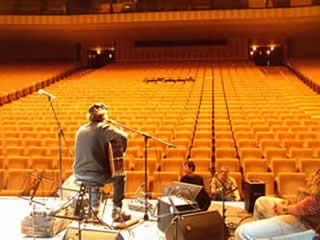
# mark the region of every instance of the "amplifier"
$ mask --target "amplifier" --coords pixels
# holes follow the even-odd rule
[[[252,180],[250,181],[245,181],[244,183],[245,201],[245,208],[248,212],[252,213],[254,209],[254,206],[256,199],[260,197],[265,195],[265,184],[263,181],[257,180]]]

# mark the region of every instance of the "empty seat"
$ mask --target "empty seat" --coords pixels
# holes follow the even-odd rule
[[[300,140],[286,140],[284,141],[283,142],[283,146],[288,149],[295,148],[303,148],[304,146],[304,142]]]
[[[283,159],[288,157],[287,152],[285,149],[279,148],[269,148],[265,150],[265,157],[267,160],[269,166],[270,166],[272,159],[277,159],[275,158],[282,159]]]
[[[239,149],[244,148],[257,148],[258,146],[257,141],[254,139],[241,139],[237,141],[237,145]]]
[[[5,164],[8,169],[27,169],[31,168],[31,158],[27,156],[21,156],[9,155],[9,156],[5,158]]]
[[[293,159],[272,159],[270,168],[273,173],[275,178],[277,178],[279,174],[279,173],[288,172],[297,172],[297,170],[296,161]]]
[[[266,149],[271,148],[281,148],[281,145],[279,141],[270,139],[263,139],[265,140],[261,140],[259,143],[260,146],[264,153],[265,153]]]
[[[227,131],[223,132],[216,132],[214,133],[214,137],[216,140],[216,142],[219,138],[219,140],[226,139],[233,139],[232,133],[230,131]]]
[[[215,169],[217,172],[221,170],[222,167],[228,168],[230,172],[239,172],[240,170],[240,164],[238,159],[216,159],[215,164]]]
[[[125,192],[125,196],[128,197],[132,197],[136,195],[139,188],[140,187],[144,186],[144,178],[145,176],[144,171],[126,171],[126,177]]]
[[[202,148],[198,147],[200,148],[193,148],[191,149],[191,153],[190,157],[193,159],[206,159],[211,160],[211,147],[200,147]]]
[[[225,159],[236,158],[237,156],[235,148],[217,148],[215,154],[216,159]]]
[[[244,149],[239,149],[239,152],[241,163],[245,160],[248,159],[262,159],[263,157],[262,151],[260,149],[256,148],[242,148]]]
[[[250,172],[267,172],[267,160],[265,159],[245,159],[243,162],[243,170],[244,174],[246,174]]]
[[[173,149],[168,149],[167,156],[168,159],[178,159],[185,160],[187,157],[187,150],[185,149],[180,149],[177,148]]]
[[[275,140],[276,138],[275,139],[275,134],[273,132],[269,131],[266,131],[262,132],[258,132],[257,131],[256,136],[259,142],[266,140]]]
[[[5,196],[17,196],[28,195],[30,191],[31,186],[30,182],[32,171],[31,169],[9,169],[7,170],[6,179],[6,188],[1,191],[0,195]]]
[[[233,148],[235,144],[234,143],[233,139],[217,139],[216,138],[215,143],[216,148]]]
[[[200,171],[201,172],[206,171],[210,171],[212,170],[211,161],[212,160],[200,159],[193,159],[191,158],[190,160],[194,161],[194,162],[196,166],[196,171]]]
[[[320,159],[301,159],[300,162],[300,171],[304,173],[309,177],[310,175],[314,173],[319,169],[320,169]]]
[[[145,160],[143,159],[133,159],[131,162],[130,169],[136,171],[144,171],[145,169]],[[155,170],[156,172],[157,166],[158,168],[157,163],[158,163],[157,159],[151,158],[148,157],[147,161],[147,165],[148,175],[152,175]]]
[[[235,132],[234,137],[235,135],[235,138],[237,141],[243,139],[255,139],[255,137],[254,133],[248,132]]]
[[[184,161],[180,159],[163,159],[161,162],[161,171],[170,172],[174,172],[179,174],[179,177],[182,173],[182,170]]]
[[[34,169],[52,169],[57,168],[57,161],[56,163],[55,158],[44,156],[42,157],[40,156],[36,156],[31,158],[31,168]],[[65,159],[63,159],[63,165],[66,163]]]
[[[293,158],[298,159],[302,159],[313,158],[313,150],[310,148],[291,148],[289,154],[290,157]]]
[[[306,185],[306,177],[305,173],[279,173],[277,180],[276,178],[278,188],[278,192],[281,197],[290,201],[290,202],[294,202],[296,201],[297,189],[300,187],[305,187]]]
[[[211,148],[212,144],[212,140],[210,139],[194,139],[193,146],[193,147],[197,148],[208,147],[206,148]]]

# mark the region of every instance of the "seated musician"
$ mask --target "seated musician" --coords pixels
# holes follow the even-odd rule
[[[180,181],[183,182],[191,184],[199,185],[204,187],[204,182],[202,177],[201,176],[194,173],[196,167],[193,161],[186,161],[183,166],[184,176],[181,177]]]
[[[236,182],[233,178],[229,176],[229,169],[225,167],[221,167],[221,170],[213,177],[210,186],[211,184],[211,193],[213,200],[218,201],[240,201],[240,196],[238,188]]]
[[[235,236],[238,240],[257,239],[297,240],[304,239],[313,240],[320,239],[320,169],[314,173],[307,185],[306,191],[304,192],[302,197],[298,191],[297,201],[291,205],[287,200],[281,198],[268,196],[262,196],[256,200],[254,208],[254,216],[256,221],[246,223],[241,225],[236,229]]]
[[[193,161],[189,160],[185,162],[184,163],[183,168],[184,174],[185,175],[181,177],[180,182],[182,182],[192,184],[199,185],[203,187],[196,199],[198,203],[200,209],[204,211],[208,209],[211,203],[211,200],[208,193],[206,192],[203,178],[199,175],[194,173],[196,168],[195,164]]]
[[[108,108],[102,103],[95,103],[88,109],[88,123],[80,127],[76,134],[75,146],[74,175],[77,182],[89,187],[91,192],[90,207],[96,212],[98,212],[100,202],[99,195],[100,189],[104,184],[113,183],[113,208],[112,215],[113,221],[118,222],[129,220],[129,216],[124,214],[121,210],[122,205],[122,201],[124,197],[125,177],[123,169],[123,154],[125,153],[127,145],[127,134],[123,131],[107,124],[106,121],[108,118]],[[119,163],[120,170],[119,168],[117,172],[114,171],[116,167],[116,163]]]

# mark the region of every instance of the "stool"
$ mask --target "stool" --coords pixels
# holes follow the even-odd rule
[[[77,199],[75,206],[74,213],[75,216],[82,218],[86,215],[89,218],[93,215],[97,214],[100,203],[100,199],[101,193],[100,188],[101,190],[101,185],[94,184],[77,181],[76,182],[80,187]],[[85,211],[85,200],[87,200],[88,207],[87,211]],[[84,198],[86,193],[88,194],[88,198]]]

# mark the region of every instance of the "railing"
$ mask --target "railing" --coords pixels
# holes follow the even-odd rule
[[[0,0],[0,14],[21,15],[62,15],[85,14],[108,14],[117,13],[144,12],[175,11],[198,10],[232,9],[275,8],[301,7],[306,6],[320,5],[320,0],[88,0],[84,1],[78,0],[21,0],[17,1],[9,0]]]

